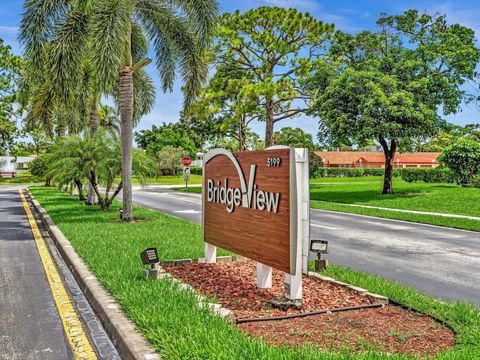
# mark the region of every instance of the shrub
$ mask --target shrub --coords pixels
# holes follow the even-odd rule
[[[364,176],[383,176],[385,170],[382,168],[364,168],[363,170]],[[395,170],[394,169],[393,174],[394,176],[398,176],[398,172]]]
[[[363,169],[359,168],[319,168],[315,173],[315,178],[330,177],[359,177],[363,176],[364,172]]]
[[[48,165],[46,160],[44,156],[39,156],[30,162],[29,167],[31,174],[36,177],[44,177],[46,174],[48,170]]]
[[[317,171],[321,170],[323,168],[323,164],[322,159],[318,156],[316,155],[314,151],[309,151],[309,176],[310,178],[314,178]]]
[[[400,169],[399,171],[402,179],[407,182],[414,182],[437,183],[452,183],[456,182],[456,178],[455,173],[451,170],[447,168],[442,168],[408,168]]]
[[[201,177],[203,170],[202,172],[202,167],[199,167],[194,166],[190,167],[190,173],[193,175],[200,175]]]
[[[469,185],[472,187],[476,188],[480,188],[480,174],[477,174],[477,175],[473,177]]]
[[[50,186],[50,177],[46,175],[49,169],[48,166],[48,161],[46,157],[46,155],[41,155],[36,158],[30,162],[29,167],[31,174],[36,177],[45,177],[45,186]]]
[[[460,137],[455,143],[449,146],[444,150],[439,159],[440,161],[454,171],[458,180],[458,183],[464,186],[471,182],[475,175],[480,172],[480,143]]]

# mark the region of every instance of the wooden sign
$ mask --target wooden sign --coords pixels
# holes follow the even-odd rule
[[[291,274],[295,272],[297,257],[297,214],[295,164],[295,149],[283,148],[261,151],[246,151],[233,154],[225,149],[215,149],[206,154],[204,159],[203,182],[203,236],[206,243],[223,248],[261,263]]]

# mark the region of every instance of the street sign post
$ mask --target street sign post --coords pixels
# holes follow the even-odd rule
[[[188,183],[190,180],[190,168],[189,166],[185,166],[183,167],[183,171],[184,179],[186,184],[186,188],[188,187]]]
[[[192,162],[192,160],[190,157],[186,156],[185,155],[182,159],[183,167],[183,174],[186,185],[186,188],[188,188],[188,183],[190,180],[190,166]]]

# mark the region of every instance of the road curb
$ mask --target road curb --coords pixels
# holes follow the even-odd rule
[[[47,230],[68,267],[74,276],[77,282],[117,349],[122,359],[131,360],[160,360],[161,358],[141,334],[137,330],[135,324],[122,312],[121,307],[100,283],[96,277],[89,269],[74,249],[69,241],[54,223],[46,211],[33,197],[30,192],[26,190],[26,197],[38,213]]]

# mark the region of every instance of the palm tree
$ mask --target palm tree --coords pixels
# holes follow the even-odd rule
[[[121,167],[120,144],[101,131],[94,136],[84,136],[78,135],[61,138],[53,145],[51,153],[47,155],[48,170],[47,175],[51,177],[57,186],[64,186],[73,182],[78,190],[80,200],[84,200],[82,190],[84,181],[88,181],[93,188],[98,200],[98,204],[103,211],[108,210],[113,201],[122,189],[122,182],[114,185],[117,177],[121,175]],[[156,162],[142,150],[136,148],[133,152],[133,171],[142,185],[146,184],[147,178],[156,172]],[[100,184],[106,189],[104,195],[100,191]]]
[[[93,0],[89,2],[68,2],[52,0],[28,0],[25,5],[25,11],[20,33],[26,56],[32,63],[41,64],[48,48],[42,45],[51,41],[52,45],[48,58],[50,63],[55,63],[55,70],[51,80],[63,88],[74,89],[79,85],[78,67],[87,60],[92,66],[95,83],[103,93],[115,93],[120,110],[121,120],[123,201],[123,221],[133,220],[132,203],[132,132],[135,121],[151,109],[152,82],[143,68],[152,61],[146,57],[149,40],[152,44],[163,91],[171,90],[177,68],[181,73],[185,95],[185,105],[189,106],[206,79],[208,70],[205,51],[214,30],[218,9],[217,0]],[[71,96],[72,92],[66,91],[65,96]]]
[[[100,127],[104,129],[114,140],[118,140],[120,136],[120,127],[121,129],[120,115],[118,109],[109,105],[100,104],[98,112],[99,116],[99,123]]]

